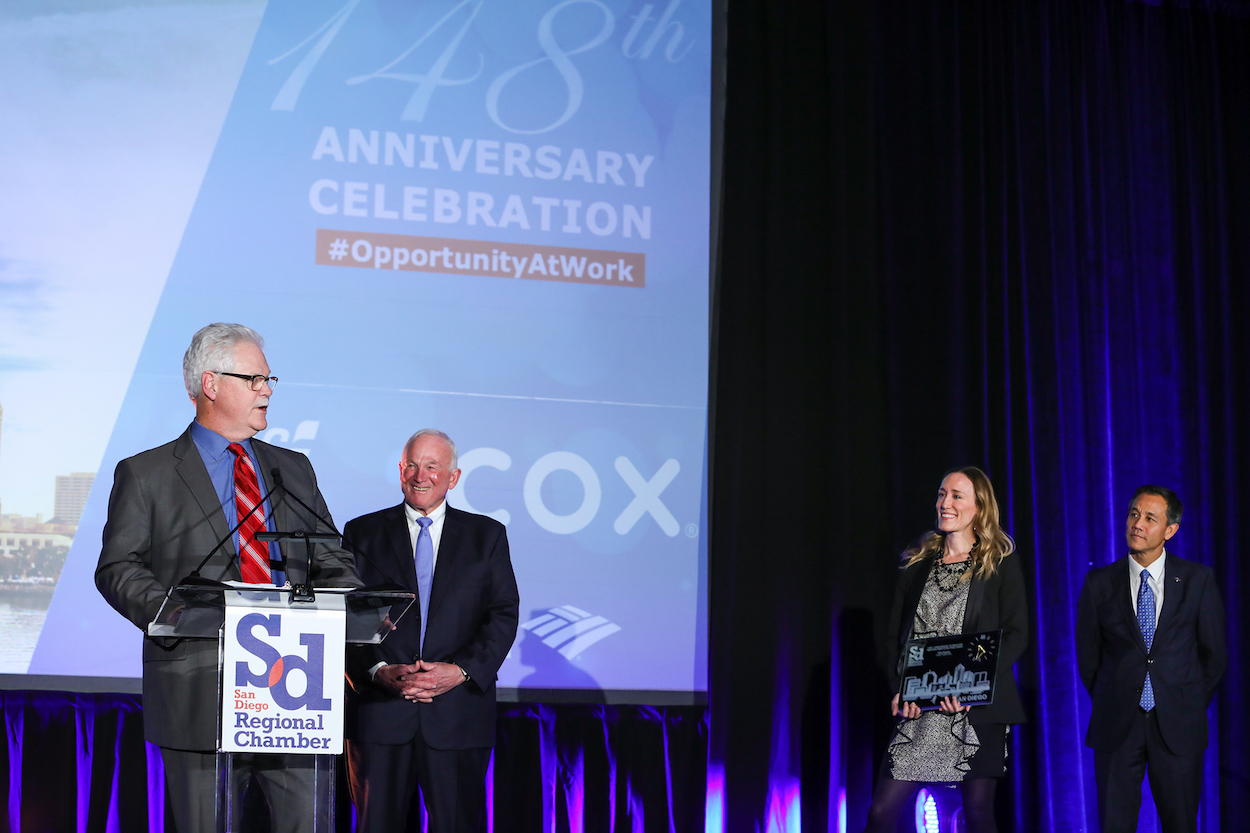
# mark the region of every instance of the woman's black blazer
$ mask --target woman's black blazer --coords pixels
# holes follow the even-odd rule
[[[972,707],[969,720],[974,725],[997,723],[1016,724],[1025,722],[1026,718],[1012,670],[1014,665],[1027,647],[1029,631],[1027,596],[1019,554],[1013,553],[1002,561],[993,576],[987,579],[972,578],[961,632],[970,633],[1002,629],[1003,634],[994,701],[989,705]],[[901,679],[902,652],[911,634],[915,613],[924,587],[937,555],[907,567],[902,573],[895,592],[890,620],[888,670],[893,691],[898,692]]]

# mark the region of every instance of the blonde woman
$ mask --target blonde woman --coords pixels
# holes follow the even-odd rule
[[[1011,538],[999,526],[999,508],[989,478],[977,467],[965,467],[946,473],[937,494],[937,528],[924,535],[906,551],[889,623],[890,681],[897,692],[900,683],[902,650],[909,639],[1003,630],[994,702],[984,706],[965,707],[954,697],[945,698],[938,711],[921,712],[915,702],[899,705],[897,693],[890,706],[898,721],[885,758],[869,812],[868,833],[894,830],[899,816],[923,783],[959,783],[962,795],[966,830],[970,833],[995,833],[994,792],[1005,771],[1008,726],[1026,721],[1012,671],[1028,642],[1027,598],[1020,561]]]

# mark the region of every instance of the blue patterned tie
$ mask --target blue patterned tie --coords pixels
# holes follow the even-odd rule
[[[1149,585],[1150,573],[1146,570],[1142,570],[1137,602],[1137,619],[1148,653],[1151,648],[1156,627],[1155,596]],[[1155,703],[1154,695],[1149,673],[1147,671],[1140,701],[1141,707],[1147,711],[1153,710]]]
[[[415,547],[415,565],[418,588],[421,619],[421,644],[423,648],[428,616],[430,594],[434,569],[434,554],[431,534],[429,530],[432,520],[428,517],[418,517],[417,522],[421,527]]]

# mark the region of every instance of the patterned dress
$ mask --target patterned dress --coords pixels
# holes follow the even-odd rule
[[[919,718],[900,721],[888,748],[888,771],[895,780],[930,782],[960,782],[969,769],[969,760],[981,746],[976,730],[969,722],[967,711],[953,715],[934,710],[923,712]],[[916,639],[961,634],[970,583],[961,579],[970,567],[970,560],[947,565],[938,560],[931,569],[916,610],[912,632]]]

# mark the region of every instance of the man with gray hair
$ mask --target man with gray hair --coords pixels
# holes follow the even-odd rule
[[[264,341],[254,330],[237,324],[210,324],[195,334],[183,360],[184,380],[196,417],[177,440],[121,461],[116,469],[95,583],[107,602],[145,632],[169,590],[198,567],[205,579],[284,584],[288,569],[294,579],[324,586],[360,586],[350,554],[335,545],[311,544],[310,575],[304,577],[304,564],[285,564],[281,547],[254,540],[258,532],[277,529],[329,532],[328,513],[308,457],[252,438],[267,426],[267,409],[276,383],[263,352]],[[213,640],[144,637],[143,644],[143,691],[145,739],[161,748],[168,790],[177,828],[184,832],[216,829],[217,645]],[[311,756],[238,756],[235,772],[252,773],[269,801],[275,831],[290,833],[312,829]],[[198,566],[220,541],[224,542],[203,567]],[[274,473],[281,477],[282,487],[274,491]]]
[[[429,818],[429,833],[478,833],[485,830],[485,776],[495,737],[495,677],[516,636],[520,604],[504,526],[495,520],[449,507],[445,499],[460,477],[455,443],[442,431],[424,428],[407,440],[399,465],[403,503],[350,521],[344,529],[344,546],[357,555],[357,569],[368,584],[396,581],[418,597],[418,602],[380,646],[349,646],[346,665],[350,685],[345,712],[349,780],[361,833],[420,829],[419,819],[410,815],[413,793],[419,785]]]

